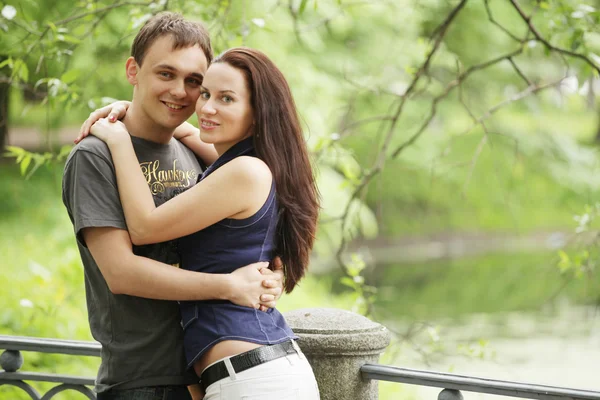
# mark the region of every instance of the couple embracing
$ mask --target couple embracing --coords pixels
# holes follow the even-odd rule
[[[63,200],[73,224],[84,269],[89,322],[93,336],[103,347],[96,385],[99,400],[258,399],[319,399],[315,377],[283,316],[274,308],[282,290],[290,292],[305,274],[315,234],[319,206],[318,195],[295,105],[287,81],[272,61],[261,52],[247,48],[233,48],[214,58],[206,28],[172,13],[160,13],[148,21],[136,36],[125,72],[133,88],[133,101],[116,103],[93,112],[82,127],[78,143],[67,159],[63,180]],[[196,111],[199,129],[185,122]]]

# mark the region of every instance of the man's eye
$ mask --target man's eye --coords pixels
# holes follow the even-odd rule
[[[171,73],[167,72],[160,72],[159,75],[163,77],[167,78],[171,77]]]
[[[188,80],[188,84],[189,82],[191,85],[198,86],[199,86],[203,83],[200,81],[195,79],[192,79]]]

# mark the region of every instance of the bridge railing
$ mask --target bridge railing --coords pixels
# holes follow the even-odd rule
[[[96,399],[94,392],[89,388],[94,385],[94,378],[90,378],[59,374],[26,372],[19,371],[24,361],[21,351],[72,355],[81,356],[100,356],[100,344],[93,342],[10,336],[0,336],[0,348],[5,350],[0,356],[0,386],[7,385],[19,388],[25,392],[34,400],[49,400],[57,394],[64,391],[71,390],[79,392],[91,399]],[[42,395],[28,382],[48,382],[59,384]]]
[[[394,367],[376,364],[366,364],[361,367],[362,377],[367,380],[373,380],[393,382],[440,388],[444,388],[437,399],[450,400],[459,400],[463,399],[462,391],[505,396],[515,398],[550,400],[571,399],[600,400],[600,392],[549,386],[488,379],[475,377]]]
[[[505,381],[388,366],[378,364],[379,356],[390,343],[390,334],[386,328],[362,316],[343,310],[318,308],[292,311],[285,314],[286,320],[301,339],[299,344],[314,370],[319,386],[322,400],[378,400],[378,380],[444,389],[438,394],[438,400],[462,400],[464,391],[528,399],[559,400],[581,399],[586,400],[600,400],[600,392]],[[96,398],[90,387],[94,385],[94,379],[67,375],[43,373],[19,372],[23,364],[22,351],[27,351],[84,356],[100,357],[100,344],[92,342],[8,336],[0,336],[0,349],[5,349],[0,358],[0,385],[10,385],[23,389],[33,400],[48,400],[58,393],[67,390],[77,391],[92,399]],[[59,384],[41,396],[28,382],[57,382]]]

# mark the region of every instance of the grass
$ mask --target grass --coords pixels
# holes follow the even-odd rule
[[[0,238],[3,266],[0,270],[0,280],[6,282],[0,295],[0,334],[68,339],[92,340],[87,323],[87,316],[83,286],[83,274],[73,237],[71,225],[61,202],[60,186],[61,168],[42,169],[29,180],[24,180],[13,165],[0,164],[0,195],[3,199],[3,206],[0,210]],[[36,353],[24,353],[25,363],[21,370],[94,377],[98,366],[98,360],[90,357],[61,356]],[[0,398],[22,399],[21,392],[4,385],[0,390]],[[35,384],[36,388],[43,393],[56,385],[48,384]],[[66,393],[55,397],[59,400],[81,398]]]

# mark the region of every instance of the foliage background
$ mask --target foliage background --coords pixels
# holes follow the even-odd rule
[[[482,312],[536,309],[554,300],[558,291],[579,304],[598,304],[594,241],[584,234],[594,230],[598,177],[598,105],[600,48],[598,1],[552,0],[259,0],[218,0],[101,1],[23,0],[0,2],[0,135],[11,158],[0,165],[1,186],[0,237],[2,292],[0,296],[0,333],[90,340],[83,298],[82,272],[70,225],[60,201],[61,162],[71,146],[65,146],[63,130],[77,126],[91,110],[114,99],[129,99],[132,90],[124,78],[124,63],[135,32],[152,14],[167,9],[207,23],[216,53],[240,44],[261,49],[273,59],[288,78],[304,122],[324,203],[314,261],[314,273],[296,293],[282,300],[282,308],[328,306],[355,309],[394,327],[391,315],[410,320]],[[403,262],[411,268],[400,268],[381,262],[367,248],[433,238],[514,236],[518,238],[541,232],[570,232],[578,225],[578,234],[561,253],[545,248],[514,258],[512,273],[525,284],[519,288],[504,273],[495,295],[485,288],[507,259],[493,254],[463,262],[474,282],[457,293],[448,288],[465,277],[454,274],[447,260],[426,268],[418,262]],[[97,362],[53,358],[32,353],[26,355],[27,369],[93,375]],[[37,146],[25,150],[11,146],[33,131]],[[382,398],[404,389],[384,384]],[[548,278],[543,286],[537,283],[540,276]],[[402,261],[402,249],[392,256]]]

